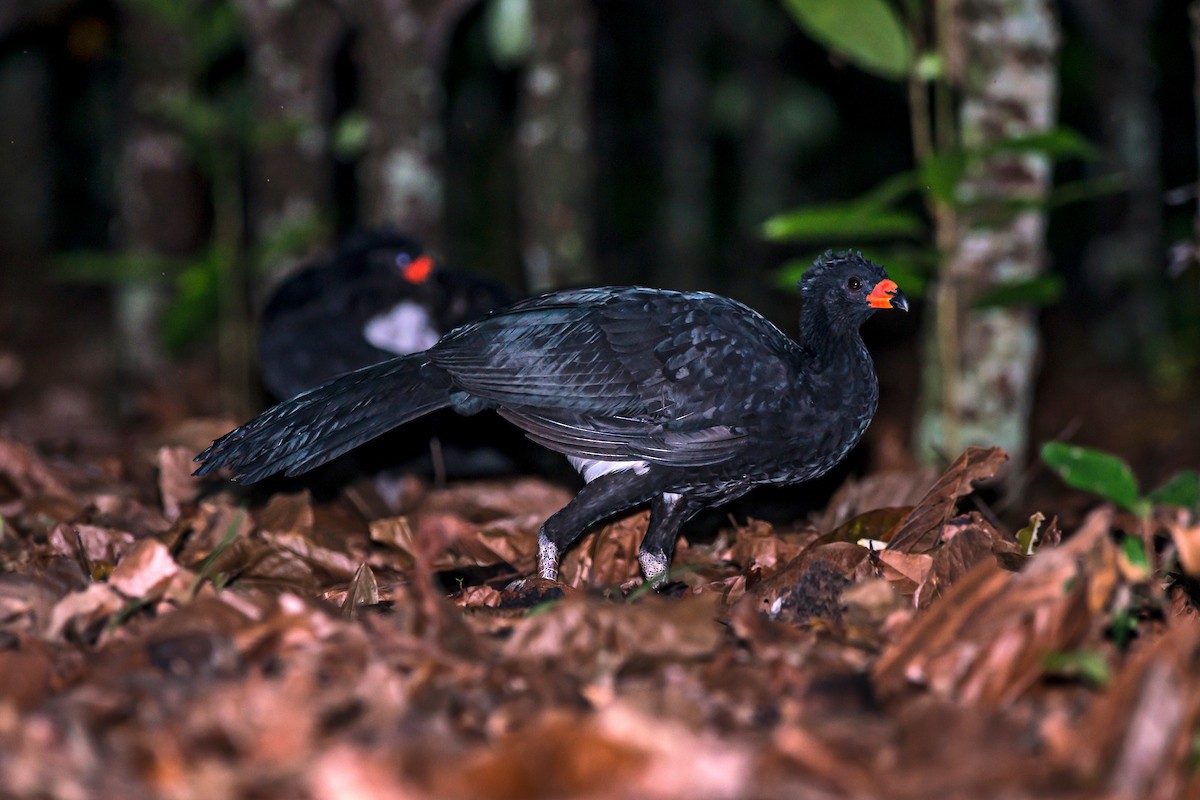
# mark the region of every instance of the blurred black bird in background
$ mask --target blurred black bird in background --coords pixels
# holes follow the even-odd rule
[[[331,257],[289,275],[276,289],[263,308],[260,321],[259,352],[264,385],[278,399],[288,398],[346,372],[430,348],[444,334],[514,300],[503,286],[470,274],[443,268],[412,239],[390,230],[372,230],[350,235]]]
[[[263,383],[276,400],[289,398],[345,373],[433,346],[443,334],[515,299],[502,285],[465,272],[444,268],[413,239],[389,228],[351,233],[331,255],[290,275],[276,288],[264,306],[260,317],[259,354]],[[431,475],[440,481],[448,477],[479,477],[516,471],[527,449],[514,436],[491,436],[487,426],[455,419],[453,425],[436,415],[412,430],[402,440],[392,438],[329,475],[335,484],[357,474],[374,473],[386,479],[376,486],[390,496],[386,476],[398,471]]]
[[[219,439],[199,456],[198,476],[226,467],[236,480],[254,482],[278,472],[303,473],[391,429],[446,406],[466,415],[492,408],[540,444],[565,454],[586,482],[576,498],[544,523],[539,534],[539,570],[542,578],[556,579],[560,554],[590,526],[618,512],[649,502],[652,515],[638,555],[644,575],[655,586],[666,580],[679,528],[702,509],[737,498],[759,484],[792,484],[818,477],[838,463],[859,440],[876,411],[879,384],[858,328],[878,309],[907,309],[907,299],[883,269],[854,252],[819,257],[799,284],[803,300],[800,345],[748,307],[717,294],[624,287],[560,291],[523,301],[454,330],[426,350],[353,372],[273,407]]]

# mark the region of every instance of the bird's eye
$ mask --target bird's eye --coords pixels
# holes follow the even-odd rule
[[[861,290],[863,285],[861,280],[857,277],[850,277],[847,282],[847,286],[850,291],[856,292]]]

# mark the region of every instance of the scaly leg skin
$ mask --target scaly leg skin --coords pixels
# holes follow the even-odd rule
[[[551,516],[540,528],[538,544],[539,576],[549,580],[558,580],[559,556],[587,529],[605,518],[651,499],[658,492],[646,488],[647,480],[631,471],[615,472],[598,477],[586,484],[569,504]]]
[[[704,503],[679,494],[663,493],[652,501],[650,519],[646,534],[639,549],[639,562],[648,583],[655,589],[661,588],[669,580],[669,568],[681,526],[704,508]]]
[[[559,554],[558,547],[547,537],[544,528],[539,532],[538,543],[538,561],[540,577],[547,580],[558,581],[558,570]]]
[[[651,587],[657,589],[666,584],[669,579],[669,571],[670,557],[662,552],[649,552],[643,549],[639,553],[638,558],[643,574]]]

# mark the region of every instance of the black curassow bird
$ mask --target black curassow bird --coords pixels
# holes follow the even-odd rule
[[[444,269],[414,240],[389,229],[360,231],[347,237],[332,255],[292,274],[278,286],[264,306],[260,318],[259,353],[264,384],[277,399],[289,398],[349,371],[430,348],[444,333],[513,301],[512,296],[498,284],[467,273]]]
[[[535,441],[565,454],[586,482],[575,498],[543,524],[539,536],[539,568],[542,578],[557,579],[559,555],[589,527],[618,512],[650,502],[650,522],[638,554],[643,573],[654,586],[665,581],[680,527],[702,509],[737,498],[759,484],[792,484],[820,476],[840,461],[859,440],[876,410],[879,384],[858,329],[877,309],[907,309],[907,299],[882,268],[854,253],[824,254],[799,283],[803,301],[800,345],[747,306],[715,294],[630,287],[559,291],[518,303],[450,332],[428,350],[355,371],[276,406],[219,439],[197,457],[199,476],[226,467],[235,479],[252,482],[281,471],[295,476],[397,426],[444,406],[467,415],[492,408]]]

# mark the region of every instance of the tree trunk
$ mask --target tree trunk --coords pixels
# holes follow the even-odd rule
[[[303,0],[283,4],[266,0],[237,0],[247,32],[256,124],[289,129],[289,135],[271,136],[255,150],[250,174],[249,221],[256,241],[270,241],[281,233],[303,227],[317,232],[319,210],[330,207],[332,185],[327,105],[332,93],[328,84],[333,51],[344,28],[340,16],[325,0]]]
[[[1085,273],[1111,311],[1098,321],[1098,334],[1103,340],[1098,350],[1127,358],[1144,357],[1163,335],[1163,302],[1157,270],[1162,261],[1164,227],[1161,178],[1161,117],[1154,96],[1156,89],[1152,24],[1159,5],[1158,0],[1070,0],[1096,50],[1093,94],[1101,129],[1104,160],[1097,166],[1107,172],[1120,172],[1127,184],[1121,196],[1103,201],[1101,207],[1106,229],[1089,244],[1085,258]]]
[[[117,179],[118,229],[116,246],[131,253],[179,255],[193,251],[204,240],[201,224],[205,216],[201,205],[202,189],[181,137],[158,119],[152,107],[163,98],[188,92],[186,67],[179,54],[186,49],[179,32],[133,1],[122,4],[123,36],[128,50],[125,96],[132,99],[126,121]],[[159,344],[159,318],[163,301],[162,286],[137,282],[115,288],[118,360],[126,379],[143,380],[160,371],[163,357]],[[127,391],[130,382],[121,381]]]
[[[525,78],[517,128],[517,157],[524,260],[529,288],[534,291],[587,282],[593,277],[591,241],[594,170],[592,161],[590,107],[594,30],[593,12],[587,0],[534,0],[534,40]]]
[[[20,345],[33,338],[40,305],[29,299],[40,298],[41,274],[49,240],[51,165],[46,143],[50,140],[48,100],[49,96],[49,70],[43,53],[34,51],[9,55],[0,66],[0,140],[4,155],[0,160],[0,186],[4,187],[0,217],[0,257],[5,265],[0,271],[0,359],[6,359],[5,347]],[[0,389],[6,388],[6,381],[0,376]]]
[[[362,15],[354,20],[360,28],[357,55],[362,68],[362,107],[371,127],[371,136],[362,166],[363,208],[369,225],[397,225],[434,249],[441,245],[443,218],[441,159],[444,150],[442,64],[454,25],[471,2],[467,0],[365,0],[361,7],[350,3]]]
[[[1036,202],[1046,197],[1051,179],[1048,159],[1030,154],[999,154],[978,160],[958,186],[959,214],[936,292],[935,311],[927,335],[929,353],[918,430],[918,452],[927,459],[954,458],[966,445],[1001,445],[1012,455],[1013,475],[1025,461],[1038,343],[1034,312],[1028,307],[972,310],[971,300],[999,282],[1032,278],[1044,269],[1046,216],[1042,211],[1005,212],[1005,202],[1018,199]],[[1057,99],[1056,53],[1059,29],[1048,0],[960,0],[952,5],[951,39],[963,66],[957,82],[962,95],[958,115],[962,144],[970,151],[1009,137],[1048,129],[1053,125]]]
[[[660,100],[658,104],[663,141],[663,196],[660,215],[658,256],[646,271],[651,285],[678,288],[700,285],[710,259],[712,247],[709,197],[713,166],[710,103],[705,75],[704,51],[712,35],[712,6],[706,2],[699,6],[691,0],[676,0],[667,5],[659,81]]]

